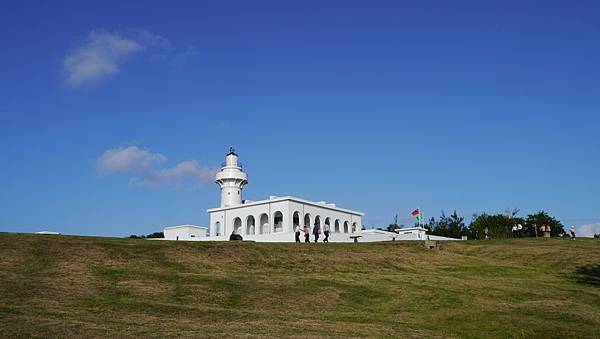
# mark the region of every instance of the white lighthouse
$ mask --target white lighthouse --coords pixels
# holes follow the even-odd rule
[[[238,156],[231,147],[229,152],[226,156],[226,161],[222,166],[221,171],[217,173],[215,181],[221,188],[221,208],[226,207],[234,206],[242,204],[242,189],[248,182],[247,174],[243,170],[241,165],[238,161]]]
[[[311,242],[317,241],[336,242],[353,242],[362,237],[362,219],[363,213],[338,207],[333,203],[322,201],[315,202],[290,196],[270,196],[267,200],[251,201],[242,199],[242,190],[248,182],[248,178],[233,148],[230,149],[225,161],[216,175],[215,182],[221,187],[221,202],[220,207],[208,209],[210,223],[208,227],[189,225],[182,225],[165,228],[165,237],[171,240],[223,241],[231,238],[235,235],[242,236],[244,240],[266,242],[293,242],[298,240],[296,231],[300,228],[309,230],[305,235],[313,238]],[[308,240],[303,236],[303,241]]]

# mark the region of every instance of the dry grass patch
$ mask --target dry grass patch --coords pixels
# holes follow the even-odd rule
[[[559,239],[524,239],[446,243],[439,252],[425,249],[416,242],[401,242],[374,244],[296,244],[171,242],[100,238],[0,234],[0,332],[2,336],[161,337],[169,336],[210,337],[500,337],[595,337],[600,326],[600,293],[597,264],[600,260],[600,243],[591,240],[563,241]]]

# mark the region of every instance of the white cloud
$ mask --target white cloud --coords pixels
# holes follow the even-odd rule
[[[171,44],[169,40],[161,36],[153,34],[146,30],[135,30],[134,33],[138,41],[143,45],[147,47],[156,47],[166,49],[171,49]]]
[[[150,47],[169,48],[170,44],[168,40],[162,37],[143,30],[138,30],[130,37],[126,37],[118,33],[113,33],[102,31],[93,31],[89,33],[87,41],[84,45],[80,46],[68,54],[63,61],[63,69],[65,76],[65,80],[68,85],[75,87],[98,81],[115,74],[119,71],[119,65],[123,64],[130,57]]]
[[[100,173],[107,174],[117,172],[140,171],[146,170],[152,165],[159,162],[165,161],[166,157],[162,154],[149,152],[149,150],[141,149],[135,146],[130,146],[106,150],[99,158],[97,161],[97,168]]]
[[[217,170],[202,166],[195,160],[188,160],[178,164],[175,166],[170,168],[150,171],[141,177],[135,177],[130,180],[130,185],[134,186],[149,187],[173,187],[178,189],[189,188],[194,189],[199,187],[204,184],[213,180]]]
[[[107,175],[120,172],[134,172],[135,176],[131,177],[128,184],[135,187],[189,189],[196,189],[200,187],[204,184],[213,180],[218,169],[201,165],[194,159],[181,162],[174,166],[160,169],[153,166],[166,160],[165,156],[159,153],[154,153],[147,149],[141,149],[135,146],[129,146],[110,149],[106,150],[96,161],[96,166],[99,173]]]
[[[600,223],[596,223],[592,224],[585,224],[578,227],[577,226],[576,234],[577,236],[586,237],[593,237],[595,233],[596,234],[600,234]]]

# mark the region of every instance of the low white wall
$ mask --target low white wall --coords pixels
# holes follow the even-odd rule
[[[195,240],[207,237],[208,228],[204,227],[195,226],[189,225],[185,225],[181,226],[167,227],[163,230],[165,240]]]

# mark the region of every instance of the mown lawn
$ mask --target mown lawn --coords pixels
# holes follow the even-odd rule
[[[502,241],[475,241],[444,243],[441,251],[425,249],[416,242],[395,242],[372,244],[290,244],[170,242],[128,239],[32,235],[0,233],[0,337],[38,336],[42,337],[163,336],[247,336],[424,337],[561,337],[600,337],[600,240],[522,239]]]

